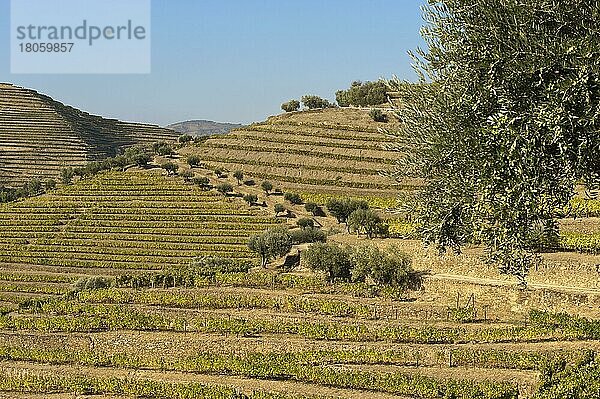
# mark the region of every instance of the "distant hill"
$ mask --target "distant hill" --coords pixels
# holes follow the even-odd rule
[[[69,166],[79,166],[91,161],[95,161],[116,155],[124,147],[161,140],[173,140],[180,136],[178,132],[153,125],[123,122],[113,119],[107,119],[93,115],[63,104],[33,90],[5,83],[0,83],[0,185],[17,186],[34,177],[42,179],[58,176],[61,168]]]
[[[189,134],[193,136],[202,136],[222,134],[226,134],[232,130],[244,126],[240,124],[223,123],[205,120],[193,120],[176,123],[166,127],[182,134]]]

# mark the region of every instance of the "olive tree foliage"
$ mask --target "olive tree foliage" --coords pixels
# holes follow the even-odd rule
[[[347,219],[347,226],[350,231],[355,231],[359,236],[362,231],[366,234],[368,238],[372,238],[376,236],[379,231],[382,224],[382,220],[376,212],[370,209],[363,209],[359,208],[352,212]]]
[[[281,109],[286,112],[294,112],[299,110],[301,105],[299,101],[297,100],[291,100],[287,102],[286,102],[281,105]]]
[[[327,100],[315,95],[304,95],[301,99],[303,105],[307,108],[312,110],[313,109],[330,108],[335,106]]]
[[[274,258],[283,256],[290,252],[292,245],[291,237],[289,231],[285,228],[276,228],[270,229],[261,234],[249,237],[248,246],[250,250],[258,254],[261,258],[261,263],[262,267],[266,267],[269,262]]]
[[[383,250],[374,245],[358,246],[353,250],[351,259],[354,265],[352,272],[352,277],[353,281],[363,282],[368,279],[376,284],[403,287],[409,286],[414,277],[414,272],[412,268],[412,261],[411,257],[394,246]]]
[[[397,93],[397,115],[402,126],[397,134],[413,143],[413,150],[406,152],[395,174],[397,178],[416,175],[427,181],[420,200],[421,233],[426,242],[436,244],[441,251],[451,248],[457,250],[468,241],[485,243],[490,260],[498,265],[501,272],[514,275],[524,284],[530,266],[539,260],[532,235],[542,229],[547,237],[557,236],[556,211],[566,206],[574,193],[574,182],[583,179],[589,184],[596,184],[600,171],[600,78],[599,3],[591,0],[556,1],[552,0],[430,0],[424,11],[426,26],[421,30],[429,50],[418,50],[413,56],[422,79],[420,84],[408,84],[395,79],[389,82],[390,90]]]
[[[354,81],[348,90],[341,90],[336,92],[336,100],[339,106],[343,107],[354,106],[364,106],[379,105],[387,103],[387,87],[384,81],[366,82]]]

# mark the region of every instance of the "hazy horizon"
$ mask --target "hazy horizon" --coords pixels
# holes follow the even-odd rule
[[[22,75],[10,73],[9,41],[10,37],[10,0],[0,0],[0,22],[5,38],[0,45],[0,53],[5,61],[0,67],[0,81],[34,89],[64,103],[94,114],[129,121],[153,123],[163,126],[187,120],[208,120],[220,122],[243,123],[264,120],[267,116],[278,113],[281,102],[307,94],[316,94],[334,101],[334,91],[348,87],[353,80],[373,80],[394,75],[411,80],[416,78],[407,52],[423,44],[418,32],[422,22],[420,7],[423,1],[372,0],[366,8],[364,0],[321,2],[311,0],[300,3],[285,3],[266,0],[254,2],[238,1],[152,0],[152,73],[145,75]]]

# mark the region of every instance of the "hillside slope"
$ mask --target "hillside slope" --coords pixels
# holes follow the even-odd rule
[[[60,169],[67,166],[76,166],[115,155],[120,148],[141,143],[175,139],[179,134],[171,130],[152,125],[123,122],[92,115],[74,108],[67,106],[33,90],[2,83],[0,87],[0,185],[17,186],[34,177],[43,178],[56,177]]]
[[[191,120],[172,124],[167,126],[167,128],[183,134],[189,134],[193,136],[203,136],[229,133],[232,129],[243,127],[241,124],[223,123],[205,120]]]
[[[0,205],[0,268],[58,271],[64,268],[95,269],[115,268],[120,269],[157,269],[189,262],[193,257],[210,255],[234,258],[253,258],[246,246],[247,237],[255,231],[261,231],[276,223],[274,219],[243,207],[238,203],[231,203],[218,194],[183,183],[182,179],[165,177],[153,171],[137,172],[106,172],[90,180],[83,180],[72,186],[64,186],[52,193],[11,204]]]
[[[209,168],[218,168],[231,171],[242,170],[245,175],[261,180],[268,180],[287,190],[302,193],[319,193],[364,196],[393,197],[399,188],[409,188],[419,182],[403,182],[399,184],[388,177],[380,175],[382,171],[391,171],[400,154],[388,148],[396,143],[379,129],[394,130],[395,122],[383,123],[374,122],[365,110],[338,108],[298,112],[271,117],[267,121],[236,129],[225,135],[211,138],[199,146],[182,150],[183,155],[198,153]]]

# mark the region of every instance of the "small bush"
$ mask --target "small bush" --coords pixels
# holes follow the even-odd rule
[[[198,155],[192,154],[187,157],[187,162],[190,167],[195,167],[201,164],[201,157]]]
[[[273,185],[271,182],[267,181],[263,181],[261,184],[261,188],[264,190],[268,197],[268,194],[269,196],[272,189],[273,191]]]
[[[71,184],[74,176],[74,170],[71,166],[67,168],[61,169],[61,180],[63,184]]]
[[[281,213],[285,212],[286,210],[286,208],[281,204],[275,204],[274,206],[274,210],[277,216]]]
[[[74,283],[73,288],[76,291],[88,290],[99,289],[107,288],[111,286],[112,282],[107,278],[99,276],[93,276],[91,277],[83,277],[79,279]]]
[[[374,109],[369,112],[369,115],[374,121],[386,123],[388,119],[387,115],[380,110],[378,109]]]
[[[295,229],[290,231],[290,235],[293,243],[295,245],[307,243],[326,242],[327,240],[327,236],[324,231],[313,227],[307,227],[309,228]]]
[[[219,178],[223,177],[223,170],[218,168],[213,171],[213,172],[217,178]]]
[[[43,191],[43,187],[42,183],[39,179],[35,178],[34,178],[29,181],[29,182],[25,184],[24,188],[26,192],[27,192],[29,196],[34,196],[41,193]]]
[[[45,188],[47,191],[52,190],[57,187],[57,182],[53,179],[47,179],[44,184]]]
[[[303,203],[303,202],[300,196],[296,193],[289,193],[289,192],[284,194],[284,199],[292,204],[298,205]]]
[[[287,102],[286,102],[281,105],[281,109],[286,112],[294,112],[299,110],[300,108],[300,102],[296,100],[291,100]]]
[[[248,194],[243,197],[244,201],[245,201],[250,205],[254,204],[258,201],[258,197],[256,195],[250,194]]]
[[[167,171],[168,175],[172,175],[176,174],[179,168],[179,167],[176,163],[172,162],[166,162],[161,165],[161,169],[162,168]]]
[[[210,185],[210,181],[208,177],[195,177],[192,179],[192,183],[201,187],[206,187]]]
[[[233,187],[231,184],[227,183],[222,183],[216,186],[217,191],[224,195],[226,195],[231,192],[233,191]]]
[[[310,227],[314,227],[314,220],[309,218],[301,218],[296,222],[297,226],[303,229]]]
[[[179,136],[178,141],[182,144],[188,144],[193,141],[193,137],[191,135],[187,134],[182,134],[184,135]]]
[[[185,170],[185,171],[181,173],[181,177],[183,177],[185,181],[191,181],[194,177],[195,175],[193,171],[189,170]]]

